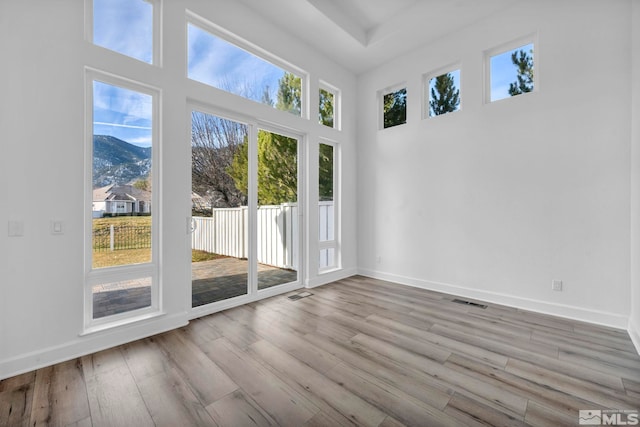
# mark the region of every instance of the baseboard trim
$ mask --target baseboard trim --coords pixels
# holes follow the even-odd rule
[[[342,269],[326,272],[306,281],[306,288],[312,288],[324,285],[329,283],[347,278],[358,274],[358,270],[355,268],[348,269]]]
[[[638,327],[630,320],[629,319],[628,331],[629,335],[639,355],[640,355],[640,327]]]
[[[629,317],[613,313],[587,309],[578,307],[519,297],[498,293],[463,287],[445,283],[435,282],[366,269],[359,269],[358,274],[369,277],[415,287],[488,302],[555,316],[625,330],[629,329]]]
[[[0,361],[0,380],[8,378],[48,366],[60,363],[140,339],[185,326],[189,323],[185,314],[176,314],[176,315],[156,317],[150,321],[146,321],[120,328],[112,329],[85,336],[79,336],[71,342],[16,356]]]

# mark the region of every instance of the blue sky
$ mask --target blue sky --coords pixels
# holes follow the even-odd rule
[[[110,135],[135,145],[147,147],[152,146],[152,121],[153,101],[152,96],[120,87],[100,82],[93,81],[93,106],[93,127],[95,135]]]
[[[534,47],[533,44],[528,44],[494,56],[490,58],[491,76],[491,102],[510,97],[509,92],[508,94],[509,84],[517,81],[517,68],[513,63],[511,57],[512,53],[518,50],[523,50],[530,54]]]
[[[98,45],[149,63],[153,63],[153,5],[147,1],[141,0],[93,0],[93,42]]]
[[[244,97],[260,102],[265,87],[269,86],[271,98],[275,101],[278,87],[278,81],[286,72],[280,68],[201,29],[193,24],[188,24],[188,74],[189,78]]]

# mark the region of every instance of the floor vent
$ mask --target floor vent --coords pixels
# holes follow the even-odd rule
[[[288,299],[293,300],[298,300],[313,295],[312,293],[308,292],[302,292],[300,293],[288,296]]]
[[[453,299],[452,302],[460,304],[472,306],[477,307],[484,309],[485,309],[489,306],[486,305],[473,302],[459,299]]]

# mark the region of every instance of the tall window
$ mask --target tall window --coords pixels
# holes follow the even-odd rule
[[[487,101],[492,102],[534,91],[535,85],[534,62],[534,42],[520,42],[514,47],[512,44],[505,48],[492,50],[487,53],[486,65],[488,68],[489,79],[487,91],[488,98]]]
[[[302,78],[294,73],[277,66],[231,43],[192,23],[188,23],[188,78],[257,102],[269,105],[279,110],[286,111],[298,116],[302,116]]]
[[[153,0],[93,0],[92,4],[93,10],[93,29],[92,40],[95,44],[148,63],[154,63],[154,14],[157,14]]]
[[[319,225],[319,245],[320,249],[319,258],[319,267],[320,271],[336,268],[338,265],[337,253],[336,224],[336,177],[335,173],[336,147],[328,143],[319,143],[319,192],[318,211]]]
[[[154,159],[156,133],[154,127],[157,115],[157,92],[140,85],[89,71],[90,83],[89,91],[92,107],[90,114],[92,132],[88,137],[91,171],[87,185],[91,190],[91,212],[87,214],[91,225],[87,239],[90,245],[86,297],[86,325],[100,324],[114,317],[119,318],[129,316],[132,312],[143,313],[157,308],[156,247],[157,223],[153,214],[158,205],[152,195],[155,188],[153,177],[156,170]]]

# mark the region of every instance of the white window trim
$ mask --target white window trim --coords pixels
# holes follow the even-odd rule
[[[309,113],[310,109],[309,102],[309,74],[303,70],[284,60],[257,45],[237,36],[233,33],[220,26],[213,23],[188,9],[187,8],[186,13],[185,34],[188,34],[188,25],[190,24],[210,33],[215,36],[271,64],[295,75],[301,77],[301,112],[300,117],[303,119],[309,119]],[[188,56],[188,39],[185,50]],[[185,75],[188,79],[188,69],[185,69]]]
[[[517,98],[519,97],[508,97],[494,101],[491,100],[491,58],[498,55],[505,53],[512,50],[530,44],[534,44],[533,55],[534,70],[536,70],[534,81],[534,87],[531,93],[535,93],[540,90],[539,61],[539,50],[538,33],[533,33],[518,38],[486,50],[483,52],[484,60],[484,85],[483,92],[484,104],[492,104],[506,99]]]
[[[422,83],[423,88],[422,115],[422,119],[432,119],[440,116],[430,116],[430,81],[435,78],[441,75],[457,71],[460,71],[460,79],[458,89],[460,92],[460,104],[458,110],[453,112],[458,112],[462,110],[463,103],[462,98],[462,81],[463,79],[462,62],[455,62],[427,73],[423,74]]]
[[[161,204],[162,190],[160,181],[161,149],[161,106],[162,93],[161,89],[89,67],[85,67],[85,171],[84,182],[85,187],[84,262],[85,279],[84,284],[84,318],[82,335],[148,318],[153,315],[161,314],[161,309],[159,265],[161,242]],[[152,233],[151,262],[139,264],[118,266],[96,269],[92,268],[92,225],[93,217],[91,208],[93,204],[92,177],[93,167],[93,86],[94,80],[152,96],[152,169],[152,187],[154,191],[151,203]],[[151,303],[149,307],[97,319],[93,319],[93,298],[92,287],[98,284],[137,279],[151,276]]]

